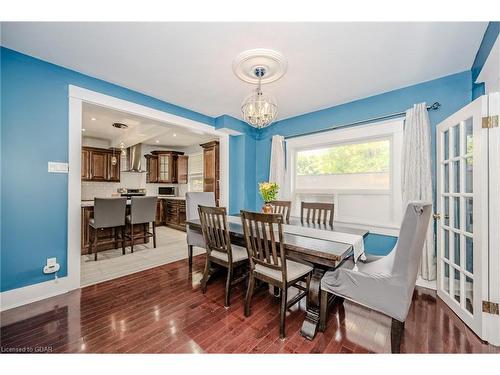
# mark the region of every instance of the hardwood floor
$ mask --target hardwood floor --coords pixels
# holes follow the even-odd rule
[[[195,256],[192,275],[188,271],[187,260],[183,260],[84,288],[76,291],[10,310],[1,313],[0,345],[3,353],[16,352],[171,353],[390,353],[390,318],[347,301],[342,305],[332,307],[326,331],[318,334],[312,342],[300,336],[299,332],[304,316],[304,301],[292,308],[287,315],[286,340],[279,339],[279,300],[271,295],[265,288],[256,293],[252,303],[252,315],[246,319],[243,314],[244,285],[233,288],[230,309],[224,309],[224,274],[217,275],[209,282],[207,292],[204,296],[199,289],[204,263],[204,255]],[[431,290],[417,289],[414,294],[402,343],[402,352],[413,353],[499,353],[500,349],[483,343],[471,332]]]

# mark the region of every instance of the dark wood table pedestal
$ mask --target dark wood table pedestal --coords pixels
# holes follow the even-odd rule
[[[321,284],[321,280],[326,270],[322,268],[314,268],[309,287],[309,290],[306,303],[306,315],[302,325],[300,333],[304,337],[310,340],[314,339],[319,325],[320,319],[320,302]]]

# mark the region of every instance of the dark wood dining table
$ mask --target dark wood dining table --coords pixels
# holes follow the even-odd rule
[[[353,250],[352,245],[340,242],[333,241],[297,234],[292,234],[290,229],[284,233],[283,239],[287,257],[308,262],[314,266],[312,277],[306,303],[306,315],[301,328],[301,334],[308,339],[312,340],[315,336],[319,322],[320,300],[320,292],[321,280],[324,274],[327,270],[336,266],[346,258],[351,255]],[[348,233],[366,237],[369,232],[368,230],[335,225],[331,226],[328,224],[316,224],[303,222],[297,217],[290,217],[290,220],[286,224],[293,226],[318,229],[328,231]],[[242,224],[228,221],[228,227],[231,239],[231,243],[245,247]],[[193,230],[201,232],[200,219],[186,221],[186,224]]]

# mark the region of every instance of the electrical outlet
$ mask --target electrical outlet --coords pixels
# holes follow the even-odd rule
[[[54,256],[54,258],[47,258],[47,263],[45,267],[44,265],[43,272],[46,274],[52,274],[58,272],[60,268],[60,266],[57,262],[57,260]]]
[[[52,267],[56,265],[57,264],[57,260],[54,256],[54,258],[47,258],[47,263],[46,265],[50,267]]]

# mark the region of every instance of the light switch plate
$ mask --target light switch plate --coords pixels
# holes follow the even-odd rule
[[[69,168],[68,163],[58,162],[48,162],[48,172],[53,173],[68,173]]]

